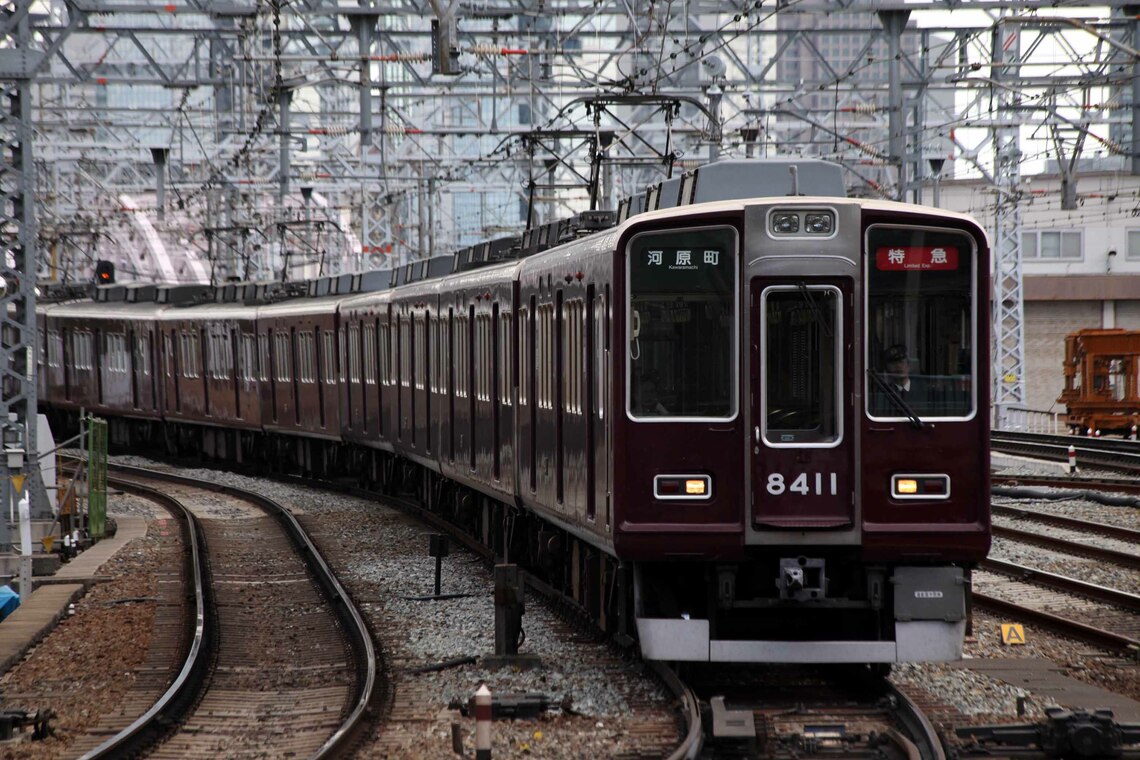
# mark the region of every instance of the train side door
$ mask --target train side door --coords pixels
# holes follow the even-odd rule
[[[851,282],[794,279],[754,279],[751,286],[752,342],[752,519],[755,529],[818,530],[850,529],[855,522],[852,488],[853,437],[849,392],[851,385],[850,359],[844,348],[852,342]]]

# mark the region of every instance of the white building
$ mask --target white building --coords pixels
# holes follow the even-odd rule
[[[1026,385],[1026,405],[1036,410],[1064,411],[1064,406],[1055,402],[1063,387],[1064,337],[1081,328],[1121,328],[1140,331],[1140,177],[1121,170],[1082,173],[1077,180],[1078,205],[1074,210],[1062,209],[1059,175],[1046,174],[1023,177],[1022,234]],[[973,215],[992,235],[994,228],[994,191],[982,181],[942,182],[939,206]]]

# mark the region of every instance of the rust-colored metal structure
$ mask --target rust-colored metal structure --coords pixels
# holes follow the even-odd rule
[[[1064,366],[1065,386],[1058,400],[1067,406],[1069,427],[1076,433],[1087,435],[1110,432],[1119,432],[1127,437],[1140,422],[1140,384],[1137,379],[1140,368],[1140,332],[1121,329],[1083,329],[1066,336]]]

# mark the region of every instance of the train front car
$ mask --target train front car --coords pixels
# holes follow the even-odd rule
[[[625,350],[615,357],[615,375],[625,378],[624,413],[614,420],[615,554],[634,563],[634,612],[644,657],[685,661],[867,663],[956,659],[962,653],[970,568],[986,556],[990,542],[988,413],[989,255],[984,232],[969,218],[918,206],[827,197],[787,196],[677,209],[675,219],[652,213],[634,220],[618,253],[625,279]]]

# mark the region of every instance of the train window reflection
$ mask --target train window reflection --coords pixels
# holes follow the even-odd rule
[[[967,418],[975,411],[977,361],[975,340],[977,313],[975,279],[976,250],[972,239],[961,232],[926,228],[875,226],[867,232],[867,276],[866,395],[868,412],[873,418]]]
[[[628,386],[627,407],[632,417],[643,419],[682,418],[726,419],[736,415],[737,273],[736,232],[731,228],[718,227],[644,234],[633,238],[628,255],[629,311],[627,315],[628,361]]]
[[[762,294],[762,352],[764,371],[763,402],[764,439],[770,445],[835,444],[841,437],[840,406],[840,348],[842,332],[840,321],[840,292],[834,287],[789,286],[768,287]]]

